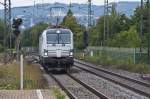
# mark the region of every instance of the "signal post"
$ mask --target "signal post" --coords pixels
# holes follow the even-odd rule
[[[22,19],[20,18],[16,18],[12,20],[14,21],[13,22],[12,26],[13,30],[13,34],[15,35],[16,39],[16,45],[15,48],[16,46],[17,57],[17,61],[19,61],[19,56],[20,42],[20,33],[21,33],[19,28],[22,23]]]

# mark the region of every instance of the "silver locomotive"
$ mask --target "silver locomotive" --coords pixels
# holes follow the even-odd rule
[[[56,28],[52,28],[44,30],[40,37],[39,38],[39,48],[40,62],[43,66],[50,70],[59,70],[66,69],[64,70],[71,68],[69,67],[73,66],[73,55],[74,57],[73,48],[73,34],[70,29]]]

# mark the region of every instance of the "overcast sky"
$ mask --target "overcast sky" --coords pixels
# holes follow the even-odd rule
[[[88,0],[16,0],[11,0],[12,4],[12,7],[19,6],[24,6],[33,5],[34,3],[34,1],[37,3],[43,3],[41,2],[47,3],[51,3],[58,2],[63,3],[67,3],[67,4],[71,2],[72,3],[87,3]],[[103,1],[105,0],[92,0],[92,3],[98,5],[103,5]],[[109,0],[109,2],[113,2],[116,1],[114,2],[123,1],[141,1],[139,0]],[[5,0],[0,0],[0,2],[3,2]],[[2,8],[2,5],[0,5],[0,8]]]

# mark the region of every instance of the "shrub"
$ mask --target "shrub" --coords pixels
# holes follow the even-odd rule
[[[4,49],[1,43],[0,45],[0,51],[1,53]]]

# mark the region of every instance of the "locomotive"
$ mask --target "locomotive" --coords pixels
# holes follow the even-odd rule
[[[70,69],[73,65],[73,60],[74,56],[73,45],[73,34],[71,30],[70,29],[58,28],[50,28],[45,30],[41,33],[41,34],[39,38],[39,55],[40,63],[49,70],[65,70]]]

